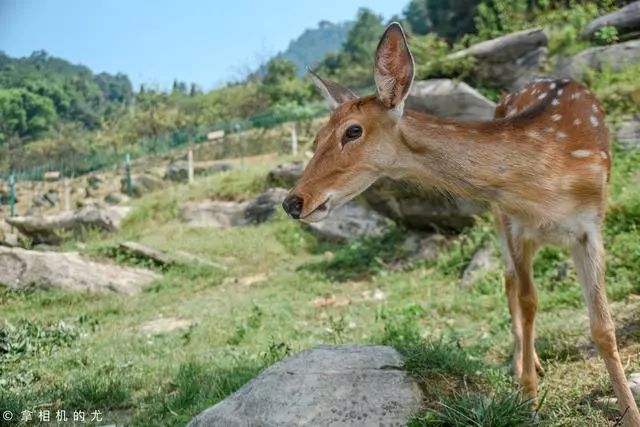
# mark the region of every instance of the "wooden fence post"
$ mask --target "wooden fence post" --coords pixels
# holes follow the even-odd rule
[[[191,184],[194,182],[194,169],[193,154],[193,150],[189,149],[187,157],[188,161],[188,183]]]

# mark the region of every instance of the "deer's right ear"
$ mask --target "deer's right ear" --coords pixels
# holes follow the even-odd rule
[[[335,110],[340,105],[347,101],[357,99],[356,95],[348,89],[339,84],[327,79],[323,79],[310,69],[307,69],[314,83],[320,90],[323,97],[328,104],[331,110]]]
[[[412,84],[414,76],[414,62],[403,29],[399,23],[394,22],[387,27],[378,45],[375,57],[374,72],[374,78],[377,88],[378,99],[388,108],[402,115],[404,103]]]

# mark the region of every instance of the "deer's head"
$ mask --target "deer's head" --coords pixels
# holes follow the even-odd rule
[[[403,30],[399,24],[393,22],[385,31],[378,45],[375,57],[374,78],[377,89],[376,96],[358,97],[349,90],[338,84],[311,73],[311,77],[322,93],[332,111],[328,122],[318,132],[315,139],[315,152],[298,183],[291,191],[283,203],[283,208],[291,217],[309,222],[322,220],[334,209],[347,202],[365,190],[392,167],[398,157],[397,148],[393,141],[399,137],[398,122],[402,118],[404,103],[412,84],[414,73],[414,64]]]

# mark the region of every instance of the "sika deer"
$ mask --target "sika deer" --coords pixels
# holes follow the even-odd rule
[[[414,65],[401,25],[394,23],[387,28],[377,48],[374,71],[377,94],[361,98],[338,84],[311,74],[332,109],[329,121],[317,134],[315,153],[297,184],[283,203],[284,210],[292,217],[310,222],[323,219],[334,209],[358,195],[382,176],[413,181],[426,187],[435,187],[452,194],[490,202],[499,226],[507,266],[505,278],[515,346],[513,367],[524,393],[535,400],[537,389],[536,368],[539,364],[534,347],[534,323],[538,301],[532,278],[532,259],[542,244],[562,244],[571,250],[589,312],[592,336],[604,361],[627,426],[640,426],[640,416],[627,383],[617,348],[613,322],[609,314],[604,286],[604,251],[601,231],[607,197],[607,186],[611,164],[610,143],[603,112],[597,100],[583,85],[567,80],[538,80],[503,98],[496,110],[495,120],[487,122],[465,122],[429,116],[402,108],[413,81]]]

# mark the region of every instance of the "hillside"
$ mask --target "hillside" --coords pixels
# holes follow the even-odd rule
[[[347,37],[349,31],[353,26],[354,22],[333,23],[326,21],[321,21],[316,28],[311,28],[306,30],[298,37],[291,41],[289,45],[285,51],[276,55],[275,58],[284,59],[291,61],[297,66],[297,75],[302,77],[307,67],[313,67],[325,57],[327,53],[339,50],[342,46]]]

